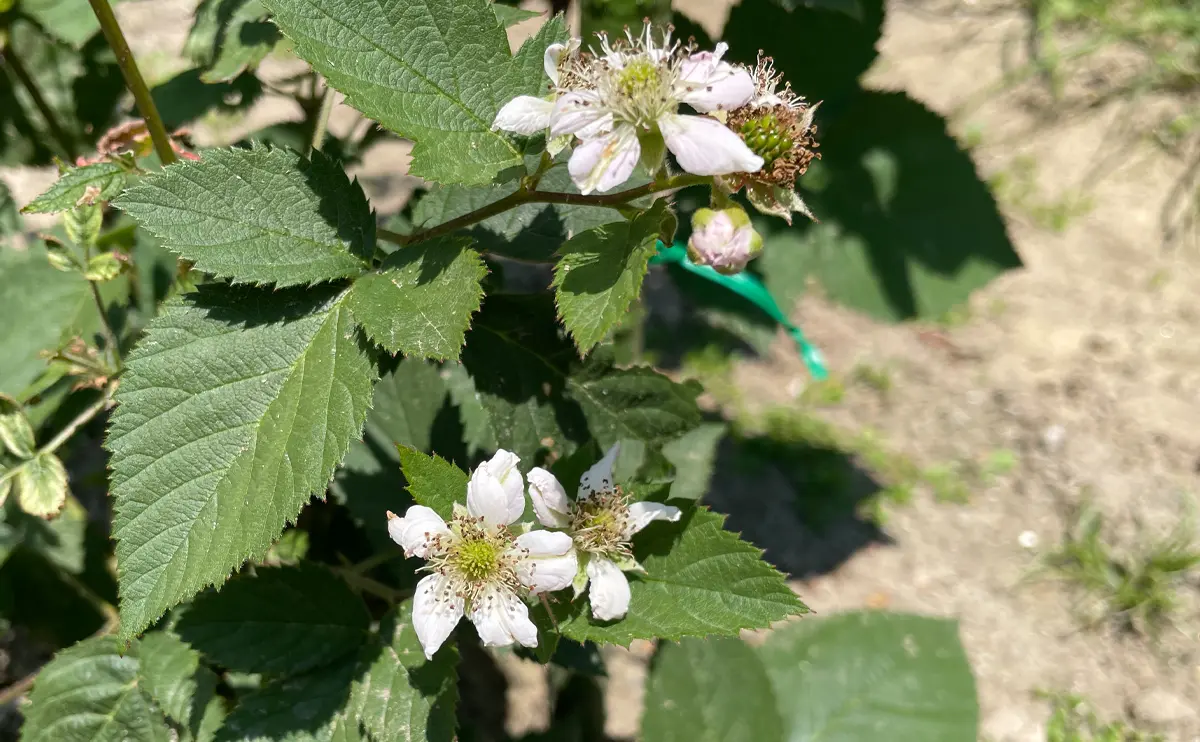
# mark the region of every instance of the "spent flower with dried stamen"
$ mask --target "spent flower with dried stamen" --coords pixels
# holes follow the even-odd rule
[[[792,212],[814,218],[795,190],[796,181],[817,154],[813,119],[819,104],[812,105],[794,93],[781,74],[775,70],[773,60],[760,52],[758,61],[751,75],[754,83],[754,94],[746,104],[728,112],[725,126],[739,135],[749,148],[764,161],[763,168],[753,173],[732,174],[719,179],[718,185],[730,194],[745,187],[748,199],[761,212],[783,218],[790,224]]]
[[[622,572],[641,570],[632,553],[631,537],[655,520],[678,521],[682,514],[678,508],[654,502],[632,502],[613,479],[613,468],[619,449],[615,444],[603,458],[581,477],[578,493],[574,501],[569,499],[563,486],[553,474],[543,468],[534,468],[528,473],[530,498],[539,521],[548,528],[562,529],[568,533],[579,553],[577,574],[573,584],[577,595],[587,588],[593,616],[600,620],[618,620],[628,612],[631,595],[628,581]]]
[[[537,646],[537,632],[522,598],[525,594],[555,591],[571,584],[579,569],[572,541],[567,534],[541,530],[515,535],[511,527],[524,512],[524,484],[517,466],[519,458],[502,449],[473,472],[468,484],[465,506],[456,502],[449,523],[428,507],[414,504],[402,518],[388,512],[390,537],[404,548],[406,555],[427,559],[425,570],[432,573],[419,581],[413,601],[413,625],[427,657],[431,658],[464,615],[471,619],[484,646],[506,646],[516,642],[529,647]]]

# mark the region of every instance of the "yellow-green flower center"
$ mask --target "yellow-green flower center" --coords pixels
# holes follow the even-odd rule
[[[625,529],[628,519],[628,507],[620,490],[601,494],[578,503],[573,513],[571,528],[572,534],[580,548],[586,551],[612,555],[624,554],[628,552],[628,543],[625,538]]]
[[[618,79],[617,86],[621,94],[628,98],[637,98],[649,91],[656,90],[660,83],[659,71],[656,65],[646,59],[638,59],[633,61],[621,71]]]
[[[473,581],[485,581],[494,575],[499,569],[500,556],[495,545],[489,540],[465,540],[460,544],[453,557],[454,565],[462,575]]]
[[[773,113],[769,113],[760,117],[748,120],[742,124],[740,132],[744,141],[751,150],[763,158],[767,167],[772,161],[790,152],[794,146],[794,142],[786,128],[782,126]]]

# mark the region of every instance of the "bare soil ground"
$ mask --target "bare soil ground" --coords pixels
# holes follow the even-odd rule
[[[893,543],[863,549],[833,572],[794,586],[820,615],[863,606],[958,617],[980,691],[983,738],[996,742],[1044,741],[1048,707],[1031,694],[1037,688],[1083,693],[1106,716],[1135,718],[1175,742],[1200,739],[1200,585],[1187,587],[1175,622],[1157,642],[1103,628],[1083,630],[1072,614],[1079,597],[1061,583],[1022,582],[1041,554],[1060,541],[1070,506],[1089,494],[1115,529],[1118,546],[1131,549],[1150,533],[1165,533],[1180,519],[1180,498],[1200,485],[1200,252],[1163,247],[1159,214],[1184,167],[1144,140],[1116,132],[1124,121],[1149,117],[1163,101],[1143,101],[1134,109],[1115,104],[1064,119],[1050,118],[1036,88],[1028,85],[983,96],[984,103],[951,122],[956,132],[981,131],[982,143],[971,151],[982,176],[1003,170],[1021,153],[1035,158],[1040,192],[1089,191],[1095,207],[1058,235],[1039,228],[1022,208],[1005,208],[1008,227],[1025,265],[973,297],[969,320],[952,328],[880,325],[810,294],[792,312],[837,371],[863,363],[889,369],[894,389],[887,395],[851,385],[844,401],[818,413],[846,430],[877,429],[892,448],[923,464],[971,459],[1001,448],[1017,452],[1017,468],[972,492],[967,504],[940,503],[922,492],[911,505],[890,507],[885,531]],[[873,88],[903,90],[945,115],[999,82],[1026,25],[1016,7],[985,10],[971,4],[933,7],[890,2],[880,58],[867,78]],[[160,60],[167,71],[189,25],[189,1],[156,0],[118,5],[138,54]],[[736,366],[735,380],[753,406],[794,405],[807,377],[793,349],[781,336],[771,354]],[[636,737],[648,645],[609,652],[608,734]],[[411,191],[405,144],[392,143],[369,156],[359,172],[381,212],[397,208]],[[513,733],[546,725],[545,680],[533,664],[505,660]],[[299,114],[281,100],[269,98],[246,118],[198,135],[205,144]],[[49,172],[3,171],[20,203],[29,200],[54,177]],[[677,0],[677,5],[715,31],[724,20],[725,0]],[[792,549],[797,533],[736,524],[770,551]],[[341,106],[333,128],[352,126],[354,115]],[[749,493],[714,492],[718,508]],[[1032,549],[1018,540],[1027,530],[1038,537]]]

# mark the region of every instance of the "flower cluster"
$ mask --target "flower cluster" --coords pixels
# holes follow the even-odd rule
[[[678,508],[651,502],[630,502],[612,478],[618,448],[615,444],[581,479],[577,498],[572,502],[554,475],[539,467],[529,471],[529,496],[542,529],[532,530],[532,524],[515,525],[525,511],[525,487],[515,454],[501,450],[471,473],[464,505],[456,503],[449,523],[428,507],[414,504],[403,517],[388,512],[388,533],[409,555],[424,558],[429,575],[419,581],[413,603],[413,624],[426,656],[431,658],[465,614],[472,622],[485,646],[537,645],[537,631],[523,597],[557,591],[574,584],[576,597],[588,586],[593,615],[600,620],[620,619],[628,610],[631,591],[622,571],[641,569],[632,556],[630,538],[655,519],[679,520]]]
[[[713,222],[717,227],[698,239],[710,249],[691,246],[692,259],[725,272],[739,272],[758,250],[761,239],[729,209],[728,196],[744,188],[748,199],[761,212],[790,220],[795,211],[812,216],[793,188],[814,155],[813,114],[816,108],[794,94],[768,58],[761,58],[753,69],[724,61],[728,46],[720,42],[711,53],[672,40],[670,26],[657,36],[648,21],[641,33],[613,41],[601,33],[599,50],[580,51],[580,41],[550,46],[545,53],[544,67],[551,84],[547,97],[520,96],[507,103],[497,115],[492,127],[525,135],[547,132],[549,153],[554,155],[575,141],[567,166],[573,181],[583,194],[608,191],[629,180],[639,162],[654,177],[662,171],[667,150],[686,173],[714,177],[714,206],[722,215]],[[679,113],[682,103],[698,113]],[[727,223],[731,217],[740,224],[735,228]],[[719,235],[729,239],[717,245]]]
[[[528,135],[548,129],[552,138],[576,136],[580,142],[573,152],[567,167],[580,192],[607,191],[627,181],[640,160],[652,174],[658,171],[668,148],[685,171],[703,176],[758,171],[765,163],[739,136],[710,114],[747,105],[754,93],[754,84],[747,69],[721,61],[728,46],[719,43],[714,52],[695,53],[684,49],[667,28],[657,41],[649,23],[641,34],[611,43],[603,34],[598,52],[578,53],[577,46],[552,45],[545,54],[545,67],[554,87],[549,100],[524,95],[509,102],[499,112],[493,127]],[[685,103],[702,115],[679,114],[679,105]]]

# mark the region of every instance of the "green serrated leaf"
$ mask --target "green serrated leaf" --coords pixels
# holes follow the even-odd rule
[[[22,463],[17,469],[13,482],[18,504],[27,513],[40,517],[49,518],[59,513],[65,503],[67,495],[67,473],[60,459],[54,453],[42,453]]]
[[[461,237],[445,237],[402,248],[391,254],[383,263],[380,270],[363,276],[356,281],[347,298],[347,306],[370,338],[392,353],[441,360],[458,357],[471,316],[479,307],[483,292],[481,282],[488,270],[478,253],[471,249],[471,239]]]
[[[695,381],[679,383],[648,367],[635,367],[624,369],[612,369],[604,359],[598,357],[591,364],[568,379],[567,394],[578,402],[588,420],[590,431],[604,449],[621,439],[634,439],[649,443],[660,443],[689,431],[698,425],[702,419],[695,400],[703,388]]]
[[[560,18],[550,22],[513,57],[504,30],[487,0],[402,0],[390,3],[359,4],[341,0],[265,0],[277,24],[293,42],[295,51],[347,97],[348,103],[391,130],[414,141],[412,174],[441,183],[486,184],[501,170],[522,164],[522,147],[516,140],[490,128],[500,107],[519,94],[543,95],[547,82],[539,64],[546,45],[565,39],[565,27]],[[537,57],[539,67],[535,75],[522,57]]]
[[[513,258],[518,260],[549,261],[569,236],[603,224],[624,221],[624,217],[614,209],[589,206],[572,206],[557,204],[524,204],[471,226],[467,231],[476,241],[476,246],[481,252]],[[471,187],[457,185],[435,186],[418,200],[412,215],[412,222],[425,230],[485,206],[513,193],[519,186],[517,180],[509,183],[495,186]],[[554,166],[542,176],[537,189],[551,192],[577,193],[564,163]]]
[[[255,145],[250,149],[221,149],[205,151],[198,162],[183,160],[139,181],[114,203],[160,239],[166,247],[195,263],[197,269],[238,282],[268,283],[283,287],[355,276],[365,271],[375,248],[375,220],[358,182],[349,180],[342,169],[317,150],[310,161],[292,152]]]
[[[0,459],[3,459],[3,450],[7,449],[12,455],[24,459],[32,456],[36,445],[33,431],[21,405],[9,396],[0,394]]]
[[[685,639],[678,644],[661,644],[652,664],[647,685],[641,737],[646,742],[784,742],[783,725],[776,707],[774,694],[765,669],[755,650],[736,638],[715,637],[707,640]],[[794,697],[787,699],[792,704],[810,706],[810,699]]]
[[[127,184],[129,177],[125,167],[116,162],[105,161],[71,169],[61,175],[54,184],[22,209],[23,213],[55,213],[72,209],[86,198],[94,202],[112,200]]]
[[[852,742],[877,737],[880,729],[886,729],[889,742],[956,742],[977,738],[978,712],[974,680],[954,621],[901,614],[854,612],[818,620],[805,620],[776,631],[757,651],[772,681],[784,723],[786,739],[795,742]]]
[[[406,446],[398,447],[403,472],[408,484],[408,491],[416,502],[432,509],[445,519],[451,518],[454,503],[465,503],[468,475],[453,464],[435,455],[431,456]]]
[[[582,354],[586,353],[606,337],[613,326],[621,320],[639,294],[651,257],[656,253],[659,228],[667,206],[664,200],[659,200],[655,205],[632,220],[597,227],[574,236],[563,245],[559,253],[561,257],[555,267],[553,284],[560,316]]]
[[[508,28],[529,19],[538,17],[542,14],[540,12],[527,10],[498,2],[490,3],[496,16],[504,27]]]
[[[230,581],[218,592],[207,592],[196,598],[176,627],[180,636],[189,644],[217,663],[237,671],[276,674],[296,674],[331,663],[358,650],[367,639],[370,617],[364,605],[344,581],[325,568],[314,564],[303,564],[295,567],[258,567],[253,576],[244,575]]]
[[[357,731],[354,724],[347,727],[346,707],[352,683],[362,669],[354,656],[341,662],[300,675],[272,680],[257,690],[246,693],[228,716],[224,725],[217,734],[217,742],[336,742],[356,739],[347,735]]]
[[[139,647],[135,644],[127,648],[114,637],[98,637],[86,640],[61,652],[40,672],[31,691],[28,704],[22,710],[26,720],[21,731],[21,742],[168,742],[170,731],[162,715],[142,692],[138,684]]]
[[[788,586],[783,575],[761,559],[761,550],[723,529],[724,516],[700,508],[685,510],[680,524],[654,523],[634,539],[635,556],[645,570],[645,575],[630,574],[631,600],[629,613],[622,621],[602,623],[592,619],[586,601],[581,599],[568,606],[559,606],[559,627],[563,635],[581,642],[614,643],[626,646],[635,639],[665,638],[675,640],[686,636],[735,635],[742,629],[768,628],[773,622],[808,611]]]
[[[219,584],[247,558],[259,558],[310,497],[323,491],[352,439],[361,436],[376,371],[355,336],[353,321],[343,306],[344,290],[273,291],[203,286],[197,294],[167,304],[128,359],[108,435],[115,503],[114,528],[120,587],[123,637],[135,635],[173,605],[211,584]]]
[[[156,631],[147,634],[140,642],[139,684],[141,688],[169,718],[181,725],[194,738],[203,738],[205,728],[213,723],[210,716],[218,710],[224,710],[220,703],[213,709],[218,679],[213,671],[200,664],[200,655],[173,633]]]
[[[49,33],[78,50],[100,29],[100,25],[86,0],[21,0],[21,11],[34,19]]]
[[[412,627],[411,601],[406,601],[383,618],[378,633],[382,643],[351,691],[350,709],[375,742],[449,741],[455,738],[457,693],[457,653],[453,647],[445,647],[428,661]]]

